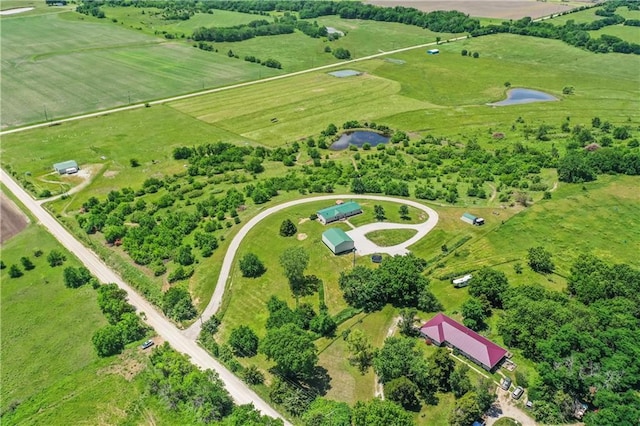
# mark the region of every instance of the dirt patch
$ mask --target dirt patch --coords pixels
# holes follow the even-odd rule
[[[17,206],[13,201],[6,197],[4,193],[0,193],[0,244],[5,244],[3,243],[16,235],[23,229],[26,227],[29,222],[28,218]]]
[[[508,1],[500,0],[371,0],[364,2],[378,6],[389,7],[403,6],[406,7],[412,7],[422,11],[429,12],[440,10],[456,10],[477,17],[497,18],[506,19],[519,19],[526,16],[537,18],[549,15],[569,11],[575,7],[559,3],[543,2],[532,0],[512,0]]]
[[[102,175],[106,178],[113,178],[120,173],[119,172],[119,171],[108,170]]]
[[[137,357],[136,351],[140,349],[136,347],[137,348],[131,349],[126,351],[118,357],[120,362],[112,364],[104,368],[97,371],[97,375],[108,374],[115,374],[120,375],[130,382],[145,368],[145,363]]]
[[[308,237],[307,234],[303,233],[299,233],[297,236],[297,239],[300,241],[304,240]]]
[[[308,221],[310,221],[310,219],[308,218],[301,218],[298,223],[298,225],[300,225]]]

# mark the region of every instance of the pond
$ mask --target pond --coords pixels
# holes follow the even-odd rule
[[[389,142],[389,137],[387,137],[378,133],[370,131],[354,131],[352,132],[347,132],[342,134],[339,139],[330,146],[330,149],[335,151],[347,149],[350,145],[354,145],[360,148],[366,143],[370,144],[372,147]]]
[[[503,106],[538,102],[557,101],[557,98],[549,94],[535,90],[520,88],[512,89],[507,92],[507,99],[498,102],[487,104],[491,106]]]

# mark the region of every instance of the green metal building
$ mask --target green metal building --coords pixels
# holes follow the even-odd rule
[[[325,225],[345,218],[353,216],[363,212],[359,204],[353,201],[349,201],[344,203],[333,206],[317,211],[317,214],[320,222]]]
[[[335,255],[347,252],[353,251],[355,247],[354,242],[344,231],[338,228],[331,228],[322,233],[322,241]]]

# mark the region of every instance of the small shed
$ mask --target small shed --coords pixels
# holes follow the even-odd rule
[[[439,49],[431,49],[426,52],[430,55],[440,54],[438,53],[440,53]]]
[[[459,218],[463,221],[473,225],[478,226],[484,225],[485,222],[483,218],[475,216],[469,213],[465,213]]]
[[[60,175],[67,174],[72,174],[78,172],[79,168],[77,162],[73,160],[68,160],[70,161],[66,161],[54,164],[53,167]]]
[[[363,212],[359,204],[353,201],[349,201],[338,205],[333,206],[317,211],[317,215],[319,220],[322,224],[326,224],[330,223],[353,216]]]
[[[335,255],[347,252],[353,251],[355,247],[354,242],[342,229],[336,228],[332,228],[325,231],[322,235],[322,241]]]

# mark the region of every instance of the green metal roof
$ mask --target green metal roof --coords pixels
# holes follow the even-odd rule
[[[354,242],[342,229],[338,228],[330,228],[323,233],[323,237],[324,237],[335,247],[344,242]]]
[[[61,163],[56,163],[53,165],[54,169],[59,170],[65,170],[69,168],[78,168],[78,166],[77,162],[73,160],[68,160],[70,161],[59,162]]]
[[[359,204],[353,201],[349,201],[342,204],[337,205],[326,208],[318,211],[317,214],[322,217],[326,220],[332,218],[341,214],[346,214],[357,211],[362,210]]]
[[[469,218],[467,219],[473,220],[477,219],[477,217],[469,213],[465,213],[464,212],[463,217]]]

